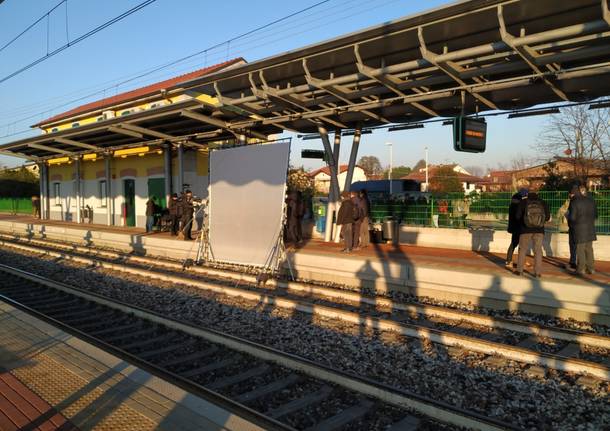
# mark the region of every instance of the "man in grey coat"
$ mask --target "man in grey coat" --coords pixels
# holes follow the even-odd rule
[[[590,274],[594,274],[594,258],[592,242],[596,240],[595,221],[597,217],[597,210],[595,202],[592,197],[587,194],[586,187],[581,186],[570,203],[568,214],[568,219],[570,223],[570,228],[573,232],[574,240],[576,244],[576,261],[577,265],[576,272],[579,275]]]

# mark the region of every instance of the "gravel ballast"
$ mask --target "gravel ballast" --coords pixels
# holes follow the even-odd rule
[[[281,309],[262,304],[132,275],[122,275],[121,279],[109,271],[87,268],[81,265],[26,253],[16,253],[3,250],[0,254],[0,262],[32,272],[196,324],[223,331],[322,363],[389,384],[463,408],[467,408],[526,429],[600,430],[610,428],[608,384],[604,383],[591,390],[573,383],[578,376],[549,370],[545,379],[527,378],[525,364],[508,361],[499,366],[488,366],[483,355],[470,352],[449,352],[443,347],[425,341],[410,339],[391,333],[367,330],[348,323]]]

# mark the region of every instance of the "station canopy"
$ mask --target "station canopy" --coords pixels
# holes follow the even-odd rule
[[[328,129],[350,129],[396,123],[414,123],[436,117],[448,117],[492,110],[517,110],[545,103],[592,100],[610,94],[610,17],[607,0],[470,0],[452,4],[279,55],[207,75],[165,90],[163,97],[179,94],[191,95],[191,99],[151,110],[6,144],[0,151],[36,160],[134,145],[176,142],[203,148],[211,141],[252,138],[265,139],[268,135],[288,131],[315,133],[320,125]]]

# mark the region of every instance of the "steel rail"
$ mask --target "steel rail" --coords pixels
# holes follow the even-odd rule
[[[192,325],[186,322],[168,317],[152,311],[72,286],[54,281],[4,264],[0,264],[0,271],[22,279],[85,299],[134,316],[226,347],[306,374],[396,406],[409,408],[421,414],[452,425],[486,431],[515,430],[520,429],[506,423],[471,412],[400,389],[320,364],[313,361],[216,330]],[[133,362],[141,363],[145,366],[149,363],[135,357]]]
[[[170,275],[149,269],[129,267],[123,262],[119,264],[83,257],[45,250],[49,255],[120,272],[149,277],[169,282],[187,285],[201,289],[288,309],[332,319],[339,319],[372,329],[393,331],[409,337],[426,338],[433,342],[449,346],[461,347],[487,355],[496,355],[524,363],[539,365],[567,372],[586,373],[603,380],[610,380],[610,368],[602,364],[576,358],[566,357],[555,354],[534,351],[523,347],[509,345],[443,330],[434,329],[424,326],[369,316],[356,312],[303,300],[291,299],[268,293],[260,293],[251,289],[222,285],[217,282],[207,282],[180,275]],[[610,338],[597,335],[559,330],[533,325],[529,333],[533,335],[549,336],[553,333],[562,334],[559,339],[582,343],[583,338],[597,343],[593,345],[605,347],[609,345]],[[14,244],[0,241],[5,246],[13,246],[28,251],[41,251],[34,247]],[[519,323],[510,320],[504,323],[507,328],[519,328]],[[316,288],[316,293],[329,292],[330,288]],[[446,315],[456,319],[456,314],[446,311]],[[369,297],[369,302],[375,302],[374,298]],[[405,311],[411,311],[405,305]],[[332,296],[339,297],[339,292]],[[520,332],[525,332],[523,325]]]
[[[385,296],[373,295],[368,295],[348,289],[320,285],[311,282],[295,281],[289,281],[273,277],[265,282],[265,286],[271,288],[279,288],[299,293],[346,300],[354,303],[391,308],[392,310],[438,317],[527,334],[598,347],[610,350],[610,337],[588,332],[556,327],[501,317],[485,315],[474,312],[427,304],[417,303],[405,303],[391,299]],[[124,253],[107,249],[100,249],[50,240],[32,239],[26,239],[27,244],[38,244],[44,247],[51,247],[98,256],[103,256],[109,259],[120,259],[125,263],[132,262],[182,271],[184,267],[182,263],[158,257],[150,257]],[[205,266],[190,266],[189,271],[198,274],[229,279],[238,282],[258,283],[258,276],[228,269],[222,269]],[[7,245],[16,244],[12,240],[25,241],[0,232],[0,244],[5,244],[1,241],[9,239]]]

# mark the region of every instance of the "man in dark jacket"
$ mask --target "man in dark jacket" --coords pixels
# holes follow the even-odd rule
[[[156,212],[156,206],[155,199],[152,195],[146,203],[146,231],[147,233],[152,232],[154,224],[154,216]]]
[[[577,269],[576,260],[577,260],[576,249],[576,243],[574,235],[574,227],[570,219],[569,212],[569,206],[565,216],[567,220],[568,224],[568,232],[569,246],[570,256],[568,266],[569,269],[575,270]],[[569,205],[571,206],[572,201],[576,198],[577,195],[580,195],[579,186],[575,184],[571,189],[569,196]]]
[[[341,195],[342,201],[340,208],[337,214],[337,219],[336,223],[341,226],[341,232],[344,242],[344,249],[341,251],[348,253],[352,251],[353,241],[353,224],[356,219],[356,209],[351,199],[349,192],[344,191]]]
[[[350,192],[350,198],[354,206],[355,212],[355,217],[354,222],[352,226],[352,234],[353,238],[352,242],[352,246],[354,250],[360,250],[360,231],[363,217],[361,200],[359,194],[356,192]]]
[[[360,247],[365,248],[369,246],[370,240],[369,226],[370,220],[370,202],[366,190],[362,190],[359,192],[360,202],[359,200],[360,205],[359,209],[362,218],[361,223],[359,239],[360,237]]]
[[[179,227],[180,218],[178,214],[178,210],[179,204],[178,197],[177,193],[173,193],[170,200],[168,207],[170,219],[171,227],[171,236],[177,236]]]
[[[586,187],[581,186],[570,204],[568,212],[568,218],[576,245],[576,255],[577,267],[576,271],[578,275],[585,275],[583,273],[594,274],[594,259],[592,243],[596,238],[595,221],[597,217],[597,210],[595,202],[592,197],[587,194]]]
[[[181,218],[182,226],[182,231],[184,236],[184,240],[192,240],[191,234],[193,222],[194,207],[193,204],[192,193],[190,190],[186,190],[183,197],[182,202],[182,220]]]
[[[519,245],[520,229],[520,224],[516,217],[517,210],[522,200],[527,198],[527,189],[522,189],[517,193],[512,196],[509,211],[508,226],[507,231],[512,234],[510,246],[507,251],[506,266],[508,268],[512,267],[514,250]]]
[[[533,242],[534,256],[534,276],[538,278],[541,277],[542,261],[542,246],[544,238],[545,227],[545,223],[550,220],[550,213],[548,205],[538,197],[537,193],[529,193],[527,199],[521,201],[516,211],[516,218],[519,222],[520,230],[519,248],[517,270],[518,275],[523,275],[523,270],[526,254],[531,242]]]

